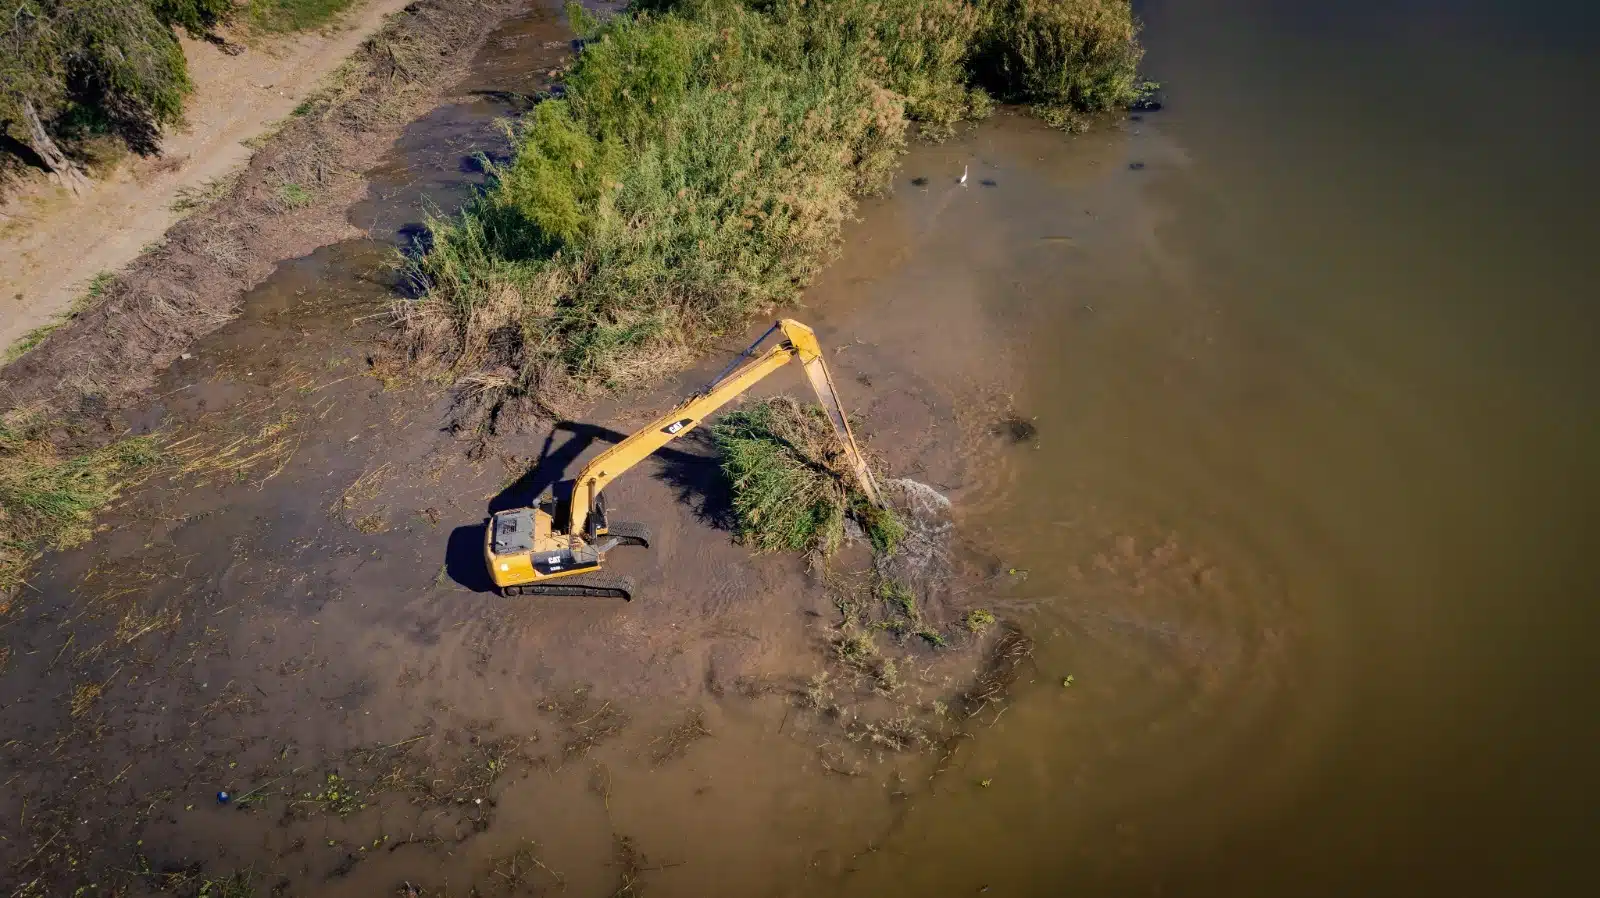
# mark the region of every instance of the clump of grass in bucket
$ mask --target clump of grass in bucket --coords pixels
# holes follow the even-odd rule
[[[94,530],[94,513],[117,498],[127,485],[161,457],[153,440],[143,437],[131,438],[64,458],[42,434],[40,419],[25,412],[15,412],[0,420],[0,601],[16,586],[38,547],[66,548],[85,542]]]
[[[904,534],[904,526],[891,511],[873,506],[857,488],[831,426],[821,408],[781,396],[753,403],[724,416],[711,429],[723,458],[723,469],[732,486],[734,511],[741,540],[759,551],[801,551],[827,557],[842,543],[846,517],[855,518],[879,552],[890,552]]]

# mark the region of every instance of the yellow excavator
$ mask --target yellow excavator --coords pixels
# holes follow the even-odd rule
[[[592,459],[573,480],[560,483],[531,507],[498,512],[490,520],[485,539],[485,554],[493,581],[503,595],[579,596],[632,599],[635,587],[628,579],[599,576],[608,552],[620,544],[649,546],[650,532],[643,524],[609,520],[602,492],[610,482],[668,443],[690,431],[711,414],[790,361],[798,359],[840,441],[850,467],[863,493],[874,505],[882,505],[876,483],[859,450],[813,330],[800,322],[786,319],[778,322],[726,367],[718,377],[686,401]],[[774,334],[783,338],[758,358],[756,353]]]

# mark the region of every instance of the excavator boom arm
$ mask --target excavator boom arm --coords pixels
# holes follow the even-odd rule
[[[864,493],[875,504],[881,504],[876,483],[859,450],[822,355],[815,333],[808,326],[786,318],[773,328],[782,331],[786,339],[762,355],[724,375],[698,393],[590,461],[578,475],[573,490],[568,532],[575,535],[583,533],[597,498],[606,485],[669,442],[689,432],[711,414],[798,356],[813,388],[841,442],[850,465]],[[766,338],[765,334],[741,359],[753,353]]]

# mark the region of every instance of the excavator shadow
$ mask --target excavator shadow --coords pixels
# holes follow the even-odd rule
[[[718,529],[732,529],[731,493],[721,472],[713,443],[707,431],[697,429],[672,446],[657,449],[651,457],[663,465],[658,478],[674,488],[680,501],[690,504],[699,520]],[[491,514],[532,505],[538,497],[565,479],[576,461],[595,443],[617,444],[629,435],[600,426],[578,422],[563,421],[554,425],[541,450],[540,457],[528,472],[492,499],[488,508]],[[631,519],[639,516],[624,507],[613,510],[618,518]],[[570,435],[557,446],[556,442],[563,433]]]
[[[675,490],[678,500],[688,504],[700,522],[725,531],[733,528],[731,493],[721,470],[712,439],[706,431],[697,430],[682,438],[675,446],[660,448],[651,456],[663,465],[657,477]],[[529,506],[569,475],[569,470],[595,443],[616,444],[629,435],[592,424],[564,421],[554,425],[541,450],[540,457],[528,472],[494,497],[488,505],[489,514]],[[450,535],[445,558],[446,576],[460,587],[476,592],[491,592],[495,587],[484,566],[484,545],[486,522],[456,528]],[[649,517],[622,507],[613,511],[618,518],[632,519]],[[568,437],[557,443],[563,433]]]
[[[484,563],[484,549],[487,523],[479,523],[455,528],[449,536],[444,563],[445,575],[459,587],[474,592],[484,593],[494,591],[495,586]]]
[[[689,505],[700,522],[715,529],[732,532],[736,524],[732,503],[732,493],[710,433],[703,429],[697,429],[677,442],[686,450],[665,449],[655,452],[665,462],[657,478],[675,489],[678,500]]]

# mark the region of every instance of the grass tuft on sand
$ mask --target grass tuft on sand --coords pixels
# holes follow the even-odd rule
[[[28,331],[24,336],[8,347],[0,358],[0,365],[10,363],[35,348],[54,332],[82,314],[95,303],[105,296],[115,282],[116,276],[110,271],[101,271],[91,278],[84,291],[77,296],[67,310],[52,321]]]
[[[302,30],[324,26],[352,5],[355,0],[251,0],[246,9],[249,23],[265,32],[286,32]]]
[[[735,518],[741,541],[760,552],[797,551],[824,557],[832,554],[844,540],[846,517],[855,518],[879,551],[890,551],[904,533],[904,527],[893,512],[873,506],[854,485],[853,475],[823,410],[815,404],[804,405],[789,397],[781,396],[752,403],[725,415],[710,428],[723,460],[723,469],[731,485]]]
[[[95,512],[118,497],[119,493],[159,459],[160,454],[152,439],[140,437],[126,439],[64,459],[41,433],[39,417],[15,412],[0,420],[0,596],[7,596],[20,582],[24,571],[40,545],[60,549],[80,544],[93,534]]]
[[[592,392],[647,382],[681,366],[712,338],[740,327],[752,316],[795,301],[833,252],[858,198],[888,186],[912,119],[934,136],[990,108],[976,61],[987,58],[1007,96],[1034,103],[1082,104],[1087,113],[1117,99],[1119,74],[1051,75],[1050,66],[1100,65],[1100,55],[1072,48],[1109,46],[1116,32],[1135,48],[1132,15],[1125,0],[1058,0],[1053,4],[1095,15],[1041,17],[1040,4],[977,0],[652,0],[598,25],[578,10],[571,19],[587,40],[558,98],[545,100],[512,128],[517,150],[511,161],[493,170],[494,184],[458,216],[429,222],[428,252],[413,260],[409,271],[425,297],[397,306],[414,358],[440,361],[462,388],[459,426],[487,430],[520,414],[563,415]],[[1037,37],[1017,56],[982,52],[1012,33]],[[1137,51],[1106,51],[1117,64],[1137,59]],[[1090,32],[1103,21],[1124,23],[1122,31]]]

